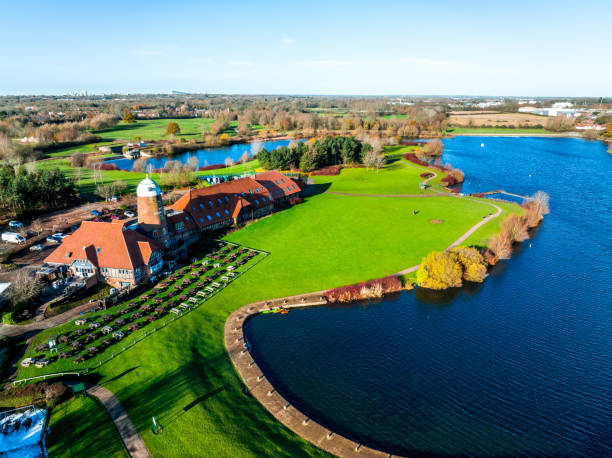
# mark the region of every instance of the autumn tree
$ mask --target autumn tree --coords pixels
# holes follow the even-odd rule
[[[433,157],[438,157],[442,155],[443,151],[443,142],[439,139],[435,139],[426,143],[424,148],[424,152],[426,156]]]
[[[438,290],[462,286],[462,282],[463,270],[461,265],[450,252],[444,251],[442,252],[431,252],[424,258],[417,272],[417,282],[420,287],[431,289]]]
[[[180,126],[175,122],[170,122],[166,127],[166,134],[169,135],[175,135],[180,133]]]
[[[135,118],[133,114],[129,109],[125,108],[124,109],[122,113],[122,118],[121,118],[124,123],[133,123],[135,122]]]

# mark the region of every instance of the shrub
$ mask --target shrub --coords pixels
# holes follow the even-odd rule
[[[212,164],[214,165],[210,165],[204,166],[199,168],[199,171],[203,171],[219,169],[225,168],[225,165],[221,164]]]
[[[444,250],[443,252],[433,252],[428,254],[423,260],[417,272],[417,282],[420,287],[437,290],[462,286],[463,269],[461,264],[453,254]]]
[[[344,165],[329,165],[329,166],[318,168],[320,169],[315,170],[310,173],[313,176],[332,176],[339,175],[343,166]]]
[[[398,277],[392,276],[383,278],[337,288],[326,291],[324,295],[329,302],[347,302],[380,297],[384,294],[402,290],[402,284]]]
[[[110,171],[119,170],[118,166],[117,165],[113,163],[109,163],[105,162],[106,163],[102,163],[99,167],[100,170]]]
[[[45,399],[53,403],[64,395],[66,388],[64,384],[60,382],[49,384],[43,382],[41,383],[30,384],[23,386],[15,387],[8,383],[8,387],[0,392],[0,406],[5,407],[13,407],[30,404]]]
[[[467,281],[476,282],[483,282],[487,274],[487,264],[483,256],[476,248],[470,247],[457,247],[450,251],[463,266],[463,279]]]
[[[513,214],[508,217],[502,224],[502,232],[505,231],[513,242],[521,242],[529,238],[527,223],[524,217],[517,215]]]
[[[512,239],[506,231],[502,231],[494,236],[489,244],[489,248],[493,253],[497,259],[509,259],[512,253]]]

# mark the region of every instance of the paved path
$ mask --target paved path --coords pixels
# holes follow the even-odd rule
[[[111,391],[99,385],[85,384],[87,393],[100,401],[109,414],[123,442],[131,457],[136,458],[150,458],[151,456],[143,441],[126,411],[117,398]]]
[[[48,329],[67,322],[79,316],[81,312],[85,312],[92,308],[92,304],[87,303],[60,314],[43,320],[23,325],[14,325],[0,324],[0,336],[15,337],[25,334],[33,333],[37,333],[45,329]]]

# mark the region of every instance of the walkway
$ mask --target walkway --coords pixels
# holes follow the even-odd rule
[[[92,304],[86,303],[60,314],[43,320],[21,325],[14,325],[0,324],[0,336],[15,337],[26,334],[33,333],[37,333],[43,330],[48,329],[67,322],[79,316],[81,312],[85,312],[92,308]]]
[[[150,458],[151,456],[143,441],[126,411],[117,398],[111,391],[99,385],[93,385],[85,383],[87,394],[98,399],[107,411],[111,418],[130,456],[134,458]],[[68,384],[77,383],[75,382],[69,382]]]

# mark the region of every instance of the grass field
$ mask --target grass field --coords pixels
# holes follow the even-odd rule
[[[224,348],[223,331],[226,318],[240,306],[254,301],[320,290],[387,275],[419,263],[429,251],[444,249],[470,227],[494,210],[487,203],[452,197],[428,197],[406,198],[341,196],[321,192],[327,189],[384,194],[413,191],[419,171],[398,161],[379,172],[356,169],[343,170],[338,177],[317,177],[316,191],[301,204],[262,219],[226,236],[230,241],[271,252],[266,258],[196,310],[155,333],[96,370],[97,381],[118,395],[153,456],[326,456],[322,451],[293,434],[277,422],[257,401],[243,393],[243,387]],[[475,235],[473,240],[482,240],[497,230],[498,222],[491,222]],[[151,431],[151,416],[155,416],[165,431],[155,436]],[[504,205],[504,212],[520,211],[515,204]],[[66,434],[60,441],[68,446],[72,441],[72,434]],[[432,219],[443,219],[442,224],[431,224]]]
[[[201,139],[203,130],[208,131],[215,120],[207,118],[188,118],[186,119],[166,119],[138,120],[134,123],[128,124],[121,122],[112,128],[106,130],[93,132],[97,135],[108,141],[119,139],[131,140],[138,136],[143,140],[159,140],[167,138],[166,131],[166,126],[171,122],[177,122],[182,132],[175,137],[184,138],[188,140],[192,138]]]
[[[96,399],[84,396],[70,399],[52,409],[49,421],[50,433],[47,437],[46,442],[49,456],[53,458],[70,457],[89,457],[94,458],[99,457],[120,458],[129,456],[119,435],[106,411]],[[67,436],[70,440],[66,441]]]

